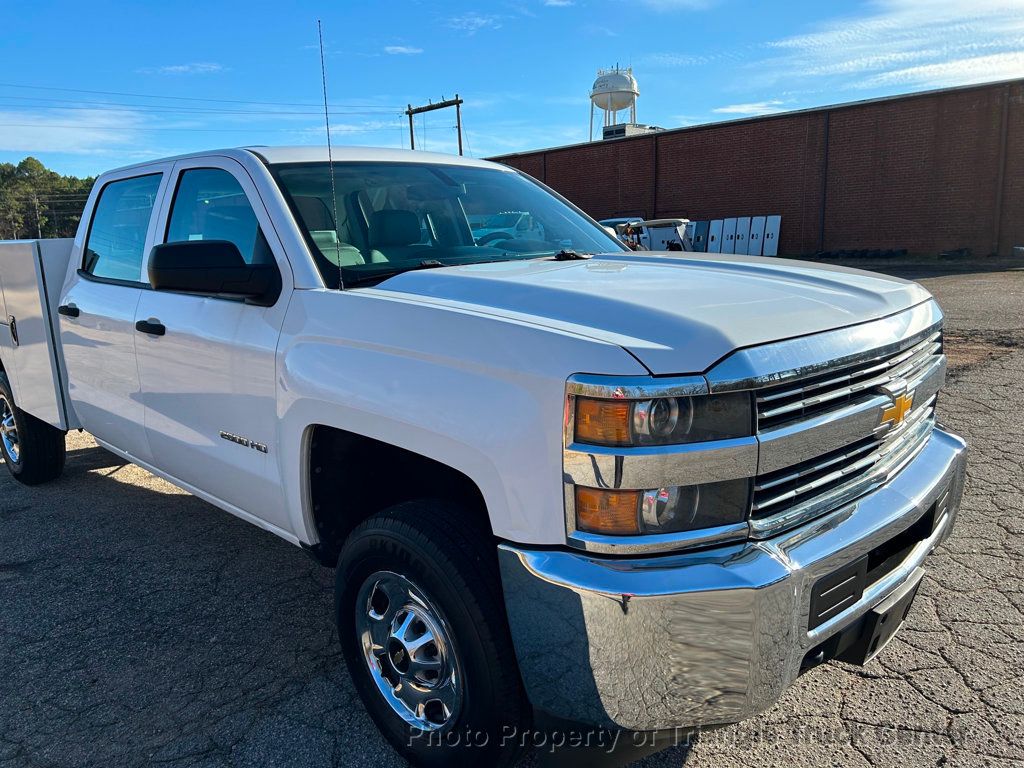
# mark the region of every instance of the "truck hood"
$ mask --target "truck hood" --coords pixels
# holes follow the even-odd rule
[[[412,295],[604,340],[622,346],[655,374],[701,373],[736,349],[857,324],[890,315],[927,300],[931,294],[915,283],[859,270],[787,260],[738,256],[633,253],[597,256],[587,261],[557,262],[553,260],[517,261],[412,271],[390,279],[371,290]]]

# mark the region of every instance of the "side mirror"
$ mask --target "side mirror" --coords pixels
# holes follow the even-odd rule
[[[280,276],[276,264],[247,264],[234,243],[222,240],[198,240],[167,243],[154,246],[151,252],[148,270],[150,283],[154,289],[243,299],[258,306],[271,306],[276,302],[281,290]]]

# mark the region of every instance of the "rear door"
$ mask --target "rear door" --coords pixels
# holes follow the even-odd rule
[[[135,311],[141,297],[150,288],[144,277],[144,258],[155,238],[155,212],[172,169],[169,163],[119,173],[105,178],[92,211],[88,229],[82,242],[76,241],[60,301],[59,318],[61,340],[68,373],[68,397],[82,427],[102,442],[146,463],[151,459],[144,423],[144,410],[135,351]]]
[[[139,331],[136,338],[147,433],[156,467],[182,482],[275,527],[288,530],[278,459],[274,451],[277,437],[276,349],[293,281],[284,252],[252,180],[240,164],[231,159],[207,157],[180,161],[175,165],[173,184],[161,212],[158,241],[227,240],[235,243],[246,260],[276,263],[282,277],[283,292],[274,307],[258,307],[233,299],[156,290],[145,291],[134,315],[137,322],[162,325],[165,330],[163,336]]]

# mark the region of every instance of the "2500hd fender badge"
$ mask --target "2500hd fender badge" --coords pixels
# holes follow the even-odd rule
[[[265,454],[269,453],[268,445],[254,441],[247,438],[223,431],[220,431],[220,437],[223,439]]]

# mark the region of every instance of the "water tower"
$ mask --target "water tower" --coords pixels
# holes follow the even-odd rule
[[[619,112],[628,108],[630,112],[630,124],[636,124],[636,100],[639,95],[639,88],[631,68],[621,68],[617,65],[611,69],[599,70],[590,94],[591,103],[590,124],[590,140],[593,141],[594,107],[603,110],[605,128],[618,124],[617,116]]]

